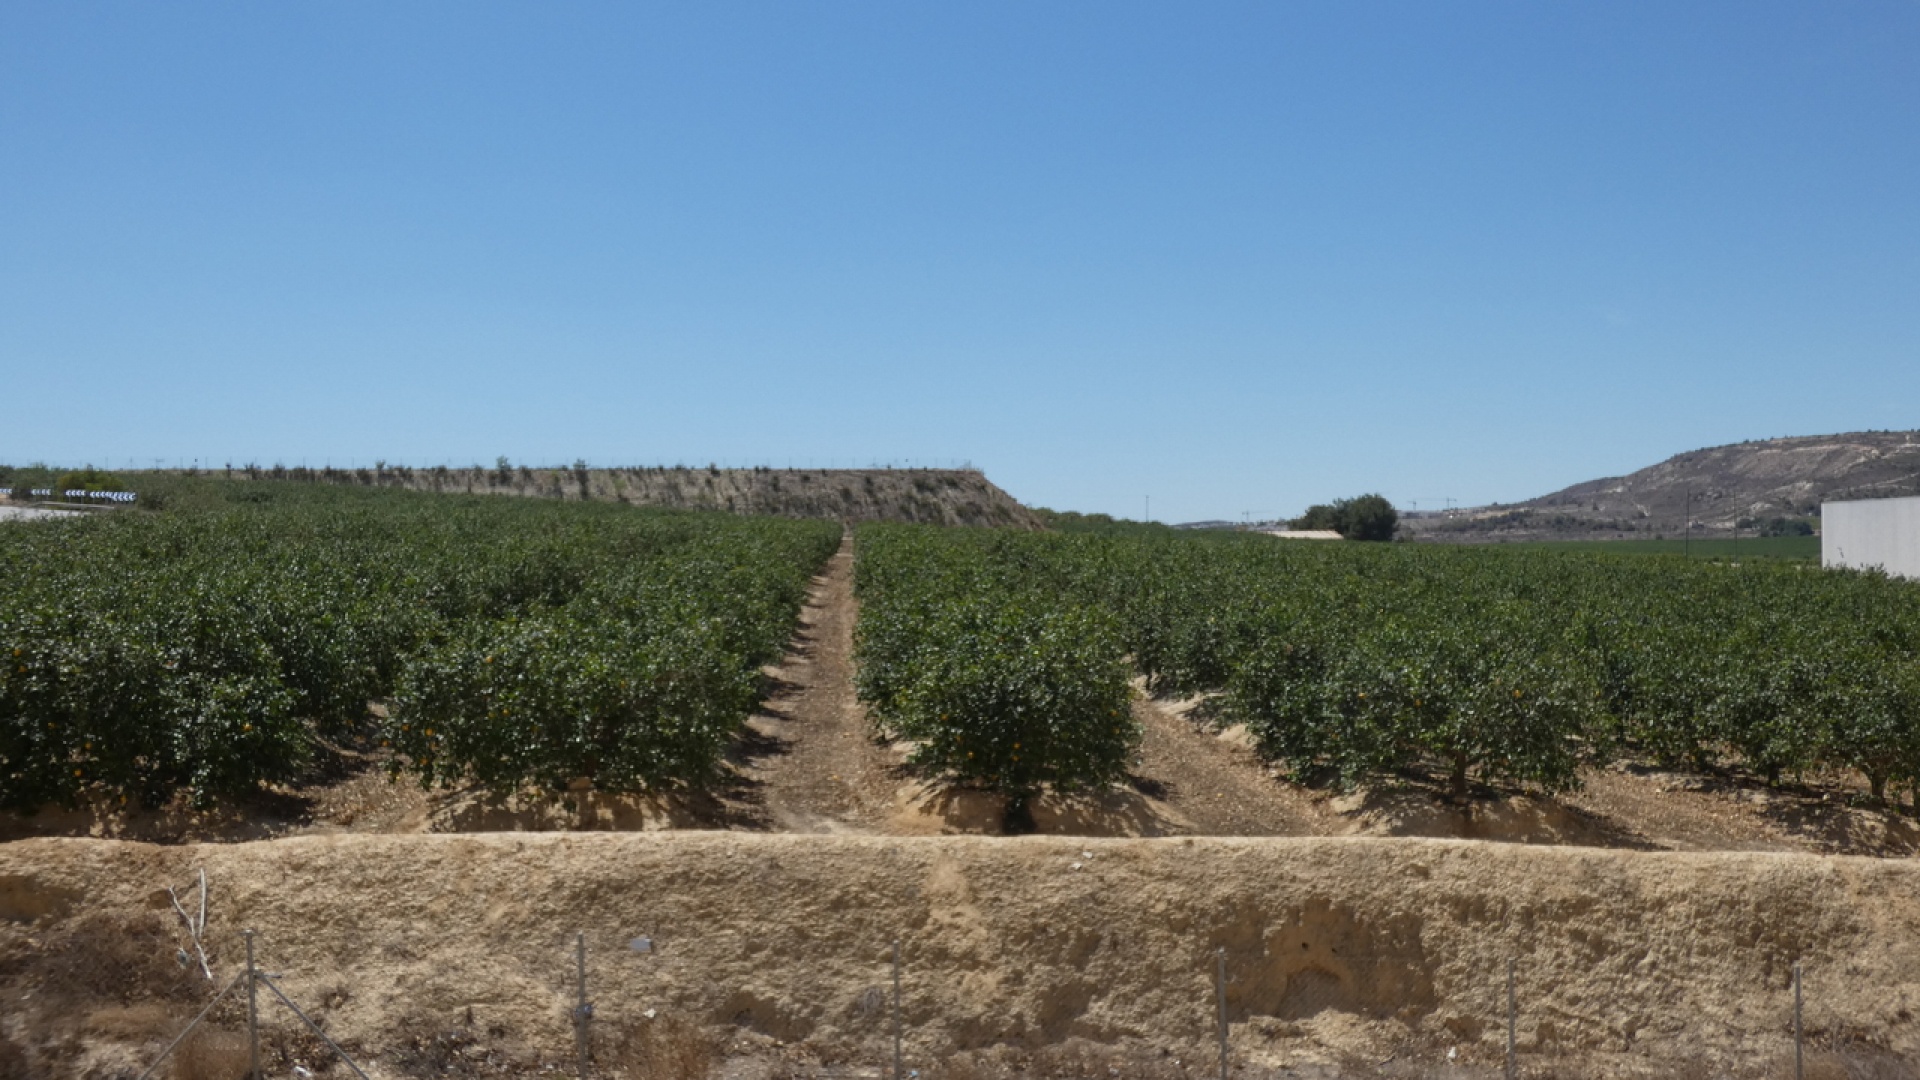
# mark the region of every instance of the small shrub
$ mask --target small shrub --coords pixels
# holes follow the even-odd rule
[[[125,490],[124,482],[115,474],[97,469],[90,465],[83,469],[64,474],[57,479],[53,485],[57,496],[62,495],[69,490],[82,490],[90,492]]]

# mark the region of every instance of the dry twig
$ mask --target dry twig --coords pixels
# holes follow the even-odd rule
[[[206,924],[207,884],[205,870],[201,868],[198,874],[198,923],[182,906],[172,886],[166,887],[172,905],[185,924],[197,958],[205,976],[211,981],[213,977],[202,943]]]

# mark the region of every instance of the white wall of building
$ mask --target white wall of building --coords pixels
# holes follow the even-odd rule
[[[1823,503],[1821,515],[1822,561],[1826,567],[1879,568],[1890,574],[1920,579],[1920,497],[1897,498]]]

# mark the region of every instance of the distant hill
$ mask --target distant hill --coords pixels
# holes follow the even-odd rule
[[[1473,541],[1536,539],[1644,538],[1682,535],[1690,504],[1694,535],[1731,535],[1738,523],[1744,533],[1801,521],[1816,521],[1821,502],[1920,494],[1920,432],[1870,432],[1760,440],[1690,451],[1629,475],[1590,480],[1526,502],[1407,516],[1406,529],[1418,539]]]
[[[975,470],[880,469],[846,470],[758,468],[672,467],[614,469],[505,467],[427,468],[381,466],[375,468],[306,470],[254,468],[253,473],[351,485],[389,487],[428,491],[616,501],[637,505],[719,510],[766,515],[851,521],[887,520],[952,525],[1000,526],[1041,529],[1038,517]]]

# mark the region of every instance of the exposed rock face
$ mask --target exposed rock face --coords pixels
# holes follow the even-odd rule
[[[180,979],[166,928],[175,922],[162,886],[186,884],[203,865],[212,884],[208,942],[218,980],[239,971],[242,928],[257,929],[261,962],[341,1040],[383,1062],[422,1030],[468,1029],[520,1060],[559,1059],[569,1051],[574,931],[586,931],[596,1028],[608,1040],[652,1011],[769,1039],[810,1043],[832,1058],[884,1059],[891,940],[902,940],[908,1058],[918,1066],[989,1044],[1036,1047],[1078,1038],[1195,1060],[1212,1044],[1215,949],[1225,949],[1234,1054],[1247,1063],[1400,1059],[1490,1061],[1504,1048],[1507,961],[1515,960],[1521,1050],[1610,1075],[1672,1071],[1676,1061],[1752,1067],[1790,1055],[1792,965],[1805,963],[1809,1027],[1825,1049],[1904,1058],[1920,1053],[1920,865],[1902,861],[1752,853],[1664,853],[1403,839],[1138,839],[820,836],[683,833],[313,837],[246,844],[164,847],[79,838],[0,844],[0,1033],[27,1048],[66,1047],[62,1072],[154,1054],[191,1002],[180,1000],[136,1030],[122,978],[94,979],[83,946],[138,939],[103,927],[152,923],[154,962]]]
[[[1423,517],[1409,522],[1410,529],[1423,535],[1467,539],[1508,534],[1677,535],[1690,510],[1697,529],[1725,534],[1741,519],[1795,518],[1816,514],[1822,501],[1920,495],[1920,432],[1868,432],[1765,440],[1690,451],[1629,475],[1587,481],[1542,497],[1509,506],[1480,507],[1456,512],[1452,518]]]

